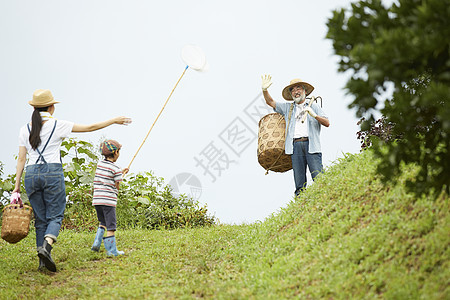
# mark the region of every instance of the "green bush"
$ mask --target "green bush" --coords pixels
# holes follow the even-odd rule
[[[163,179],[155,176],[149,171],[142,174],[128,174],[124,179],[119,189],[118,204],[116,209],[117,219],[117,225],[119,229],[132,228],[155,229],[163,228],[170,229],[189,227],[210,226],[215,224],[215,217],[209,216],[206,206],[201,206],[199,202],[182,195],[177,198],[172,195],[170,186],[166,185]],[[68,199],[62,225],[62,229],[70,229],[79,231],[96,229],[98,225],[96,212],[92,204],[92,185],[97,163],[101,156],[97,148],[88,142],[72,138],[64,141],[62,145],[61,154],[65,161],[64,166],[64,171],[67,199]],[[10,175],[3,180],[3,165],[0,161],[0,209],[9,202],[9,197],[14,187],[14,175]],[[25,190],[22,186],[22,197],[26,199]]]
[[[188,198],[183,195],[176,199],[172,194],[170,186],[165,185],[163,179],[155,177],[150,171],[146,173],[128,176],[122,182],[119,190],[118,201],[116,209],[117,219],[117,227],[120,229],[137,228],[148,229],[171,229],[189,227],[210,226],[215,224],[215,217],[209,216],[205,206],[202,207],[198,202]],[[92,186],[85,186],[73,189],[68,196],[68,201],[62,226],[64,229],[85,230],[94,230],[98,225],[95,209],[92,205]]]
[[[176,199],[172,194],[170,186],[164,184],[164,180],[155,176],[150,171],[142,174],[127,174],[120,186],[116,210],[117,218],[117,227],[122,229],[129,228],[160,229],[158,228],[172,229],[186,227],[209,226],[215,224],[215,217],[208,216],[206,207],[183,195]],[[63,142],[62,156],[71,158],[70,162],[64,165],[68,200],[63,223],[63,229],[94,230],[98,225],[95,209],[92,205],[92,184],[95,173],[96,165],[101,156],[97,148],[87,142],[74,139],[69,139]]]
[[[186,227],[209,226],[215,223],[214,217],[208,216],[206,206],[201,206],[198,201],[195,201],[183,195],[176,199],[172,194],[170,186],[164,184],[163,179],[155,177],[151,172],[146,172],[142,174],[132,175],[124,179],[120,189],[117,209],[118,225],[125,227],[135,227],[153,229],[163,228],[170,229]]]
[[[66,209],[64,213],[64,217],[62,225],[62,229],[70,229],[78,231],[91,230],[95,230],[98,226],[98,222],[95,209],[92,205],[92,189],[89,185],[89,187],[81,187],[73,189],[68,195],[68,200],[66,205]]]

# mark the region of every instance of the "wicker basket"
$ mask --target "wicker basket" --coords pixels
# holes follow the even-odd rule
[[[290,155],[285,155],[285,132],[286,122],[283,116],[278,113],[274,113],[264,116],[259,122],[258,145],[258,152],[257,150],[258,161],[262,167],[268,171],[279,172],[285,172],[292,169],[292,163]]]
[[[2,223],[1,234],[1,238],[10,243],[17,243],[28,235],[32,213],[32,209],[30,206],[26,205],[21,206],[20,204],[10,204],[5,206],[3,210]]]

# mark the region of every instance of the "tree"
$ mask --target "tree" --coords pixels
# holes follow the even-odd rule
[[[394,137],[392,134],[394,124],[390,123],[386,121],[385,117],[383,117],[370,124],[370,128],[367,130],[361,130],[356,133],[357,139],[361,140],[361,150],[365,150],[371,147],[373,139],[379,139],[376,141],[389,142],[393,140],[397,140],[401,138],[401,136]],[[363,116],[357,124],[358,125],[362,124],[366,120]]]
[[[355,97],[349,108],[356,108],[357,117],[366,117],[366,121],[362,124],[362,130],[367,130],[370,123],[374,123],[374,113],[380,111],[389,123],[394,124],[392,135],[402,137],[389,143],[373,143],[373,149],[382,158],[378,170],[388,179],[394,180],[399,173],[402,163],[415,163],[422,167],[415,181],[408,183],[417,194],[431,190],[439,193],[443,188],[448,194],[450,183],[450,157],[449,153],[450,141],[450,47],[450,0],[399,0],[390,7],[385,7],[380,0],[366,0],[352,3],[349,10],[344,9],[336,10],[328,21],[328,31],[327,38],[332,40],[335,54],[340,56],[339,72],[348,72],[350,77],[345,87],[348,93]],[[392,91],[392,96],[387,92]]]

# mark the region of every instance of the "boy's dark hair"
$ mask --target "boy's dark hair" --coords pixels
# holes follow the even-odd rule
[[[111,153],[109,154],[103,154],[103,155],[105,159],[109,158],[113,158],[115,153]]]

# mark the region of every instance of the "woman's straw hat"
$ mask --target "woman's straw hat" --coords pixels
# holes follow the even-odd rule
[[[294,79],[290,81],[290,84],[283,89],[282,94],[283,98],[289,101],[292,100],[293,100],[293,98],[291,94],[291,88],[297,85],[302,85],[304,86],[306,90],[305,91],[306,96],[308,96],[314,89],[314,87],[310,84],[301,80],[302,79]]]
[[[47,107],[60,102],[54,100],[52,93],[48,90],[42,89],[38,89],[33,93],[33,97],[32,101],[27,102],[34,107],[40,108],[41,107]]]

